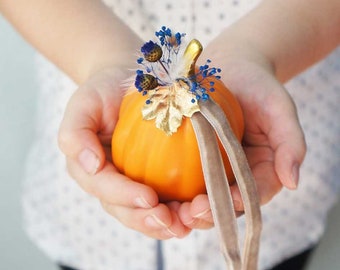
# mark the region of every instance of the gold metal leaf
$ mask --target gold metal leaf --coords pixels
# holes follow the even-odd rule
[[[186,83],[178,81],[171,85],[167,86],[160,87],[155,90],[149,90],[148,93],[151,103],[145,104],[142,110],[143,119],[148,120],[155,119],[156,127],[164,131],[168,135],[170,135],[177,131],[182,122],[183,117],[190,117],[196,112],[200,110],[199,106],[197,101],[192,102],[195,96],[189,92],[189,87]]]

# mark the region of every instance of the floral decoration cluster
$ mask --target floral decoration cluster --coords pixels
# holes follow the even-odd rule
[[[213,78],[219,80],[221,69],[213,67],[210,67],[211,60],[208,59],[204,65],[200,66],[197,72],[193,76],[186,78],[178,77],[177,66],[180,62],[181,52],[185,33],[172,33],[171,29],[164,26],[154,34],[159,40],[155,42],[151,40],[145,43],[141,48],[142,56],[137,59],[137,63],[142,67],[136,71],[135,88],[145,96],[149,90],[156,90],[160,86],[171,86],[174,82],[183,81],[189,86],[189,91],[193,97],[191,101],[193,103],[200,100],[209,100],[209,92],[215,91]],[[207,79],[209,81],[209,85],[208,89],[202,86]],[[151,103],[150,98],[146,102],[147,104]]]

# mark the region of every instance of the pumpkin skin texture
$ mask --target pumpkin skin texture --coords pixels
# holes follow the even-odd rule
[[[123,174],[134,180],[145,184],[153,188],[157,193],[161,202],[175,201],[191,201],[196,195],[206,193],[205,185],[199,151],[194,131],[190,119],[185,116],[181,125],[175,133],[169,136],[163,131],[157,128],[153,120],[143,120],[141,110],[145,103],[146,98],[137,91],[135,87],[131,87],[126,95],[123,99],[120,110],[119,117],[112,139],[112,154],[113,162],[117,169]],[[212,99],[220,105],[229,121],[232,128],[239,141],[243,137],[244,125],[242,110],[238,102],[231,92],[228,90],[220,80],[214,80],[215,84],[215,91],[209,94]],[[220,151],[221,151],[226,172],[230,183],[234,182],[234,178],[226,153],[220,144]],[[199,104],[204,107],[204,101]]]

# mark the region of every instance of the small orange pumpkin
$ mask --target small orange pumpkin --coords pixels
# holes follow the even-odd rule
[[[189,118],[184,118],[182,123],[177,132],[169,136],[155,126],[153,121],[142,119],[141,109],[145,103],[145,97],[140,94],[135,88],[135,91],[125,96],[121,105],[118,122],[115,129],[112,139],[112,155],[114,164],[120,172],[134,180],[150,186],[157,192],[161,201],[169,201],[173,200],[184,201],[191,201],[195,196],[206,192],[200,157],[195,135]],[[209,94],[221,107],[225,113],[233,129],[237,138],[241,140],[243,133],[243,117],[241,109],[237,101],[231,92],[218,80],[215,85],[215,92]],[[224,150],[220,147],[228,179],[234,180],[227,156]]]
[[[197,141],[190,119],[187,117],[183,117],[182,123],[176,132],[169,136],[163,131],[156,127],[153,120],[144,120],[141,111],[146,101],[146,97],[140,94],[133,85],[124,97],[121,106],[119,114],[119,118],[112,137],[112,153],[113,163],[120,172],[134,180],[145,184],[151,187],[158,193],[160,201],[164,202],[176,200],[179,201],[191,201],[196,195],[206,193],[205,184]],[[208,94],[214,101],[218,103],[225,113],[237,138],[241,140],[244,128],[243,117],[242,111],[238,102],[231,92],[228,90],[220,80],[213,78],[208,81],[201,84],[202,87],[209,87],[208,83],[214,82],[215,91]],[[220,148],[225,166],[226,173],[231,182],[235,180],[233,176],[226,153],[220,144]],[[204,107],[204,100],[199,104]],[[157,90],[162,89],[163,86],[159,86]]]

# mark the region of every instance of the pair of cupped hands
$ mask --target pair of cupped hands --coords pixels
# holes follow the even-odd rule
[[[86,80],[72,96],[67,106],[59,131],[59,145],[66,158],[69,173],[78,183],[80,187],[93,196],[97,197],[105,211],[126,226],[156,239],[183,238],[193,229],[208,229],[214,225],[207,194],[197,195],[191,202],[178,202],[160,203],[157,194],[152,188],[132,180],[118,172],[111,160],[111,137],[118,119],[120,105],[125,91],[121,84],[130,74],[126,68],[112,66],[95,72]],[[296,109],[293,101],[281,83],[275,77],[275,63],[257,51],[244,45],[234,50],[222,50],[219,40],[214,40],[203,52],[197,63],[203,63],[208,59],[212,60],[213,65],[222,69],[222,81],[235,94],[243,110],[245,122],[245,131],[242,143],[256,183],[261,205],[268,202],[284,187],[291,189],[297,189],[299,174],[299,169],[306,151],[304,136],[298,120]],[[243,212],[243,206],[240,193],[236,184],[230,187],[236,212]]]

